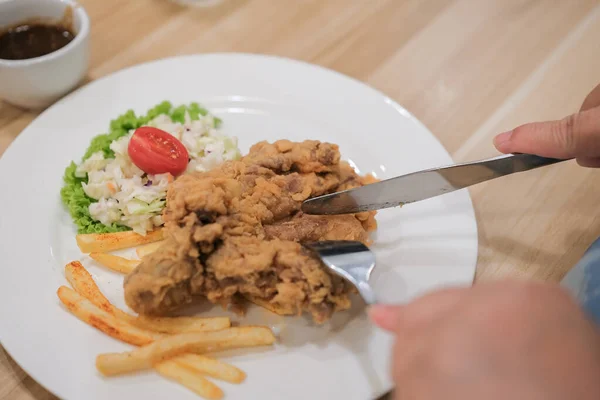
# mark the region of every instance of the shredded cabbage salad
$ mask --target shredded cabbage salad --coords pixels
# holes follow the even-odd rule
[[[177,138],[187,149],[189,156],[186,172],[207,171],[227,160],[240,159],[240,154],[237,144],[237,139],[223,134],[218,130],[221,121],[195,103],[174,108],[170,102],[164,102],[151,109],[145,116],[137,116],[130,110],[111,122],[109,133],[95,137],[79,165],[72,162],[65,172],[61,197],[78,228],[78,233],[99,233],[132,230],[143,235],[163,224],[162,212],[166,204],[166,195],[168,184],[174,179],[170,173],[153,175],[145,173],[132,162],[128,154],[129,141],[134,131],[141,126],[151,126],[167,132]]]

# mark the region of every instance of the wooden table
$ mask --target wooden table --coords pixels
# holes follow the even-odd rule
[[[128,66],[158,58],[184,54],[229,51],[272,54],[304,60],[336,70],[368,83],[398,101],[428,126],[457,161],[475,160],[495,154],[491,139],[494,134],[528,121],[557,119],[577,110],[585,96],[600,80],[600,8],[596,0],[227,0],[210,8],[188,8],[163,0],[83,0],[92,21],[92,57],[88,80],[93,80]],[[480,242],[477,281],[511,277],[558,282],[600,233],[597,205],[600,197],[600,174],[569,162],[475,187],[471,191],[477,215]],[[48,399],[55,398],[34,381],[0,348],[0,399]],[[0,156],[14,139],[38,114],[0,103]]]

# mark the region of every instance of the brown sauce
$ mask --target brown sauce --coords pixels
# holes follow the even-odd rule
[[[19,60],[28,59],[45,55],[60,49],[65,46],[73,40],[75,36],[72,30],[62,24],[30,23],[24,22],[24,23],[11,27],[0,32],[0,59],[11,60]]]

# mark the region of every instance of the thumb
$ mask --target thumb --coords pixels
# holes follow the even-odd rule
[[[495,137],[494,142],[497,149],[503,153],[524,153],[563,159],[586,157],[594,158],[600,156],[600,106],[582,112],[571,115],[561,120],[525,124]]]

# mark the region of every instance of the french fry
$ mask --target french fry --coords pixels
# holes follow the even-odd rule
[[[181,384],[199,395],[207,399],[221,399],[223,396],[223,391],[217,386],[205,378],[186,367],[174,361],[165,361],[154,366],[155,370],[162,376],[177,382]]]
[[[231,324],[229,317],[150,317],[140,316],[133,319],[131,323],[137,327],[163,333],[174,334],[196,332],[216,331],[229,328]]]
[[[79,261],[73,261],[65,266],[65,276],[75,291],[101,309],[119,319],[142,329],[163,333],[175,333],[198,332],[225,329],[230,327],[231,323],[229,317],[211,317],[207,318],[197,317],[165,317],[161,318],[153,317],[140,317],[133,316],[121,310],[113,305],[101,292],[91,275]]]
[[[133,345],[142,346],[163,338],[163,335],[138,328],[120,320],[111,314],[97,307],[91,302],[73,290],[65,286],[61,286],[57,292],[59,298],[69,311],[82,321],[114,338]]]
[[[76,236],[77,245],[83,253],[100,252],[106,252],[138,246],[144,244],[152,243],[163,239],[163,233],[162,229],[157,229],[144,236],[138,234],[132,231],[119,232],[115,233],[91,234],[80,234]]]
[[[96,306],[91,302],[69,288],[61,286],[58,291],[59,298],[68,309],[72,313],[80,320],[114,338],[136,346],[150,343],[163,337],[161,335],[140,330],[120,320]],[[218,365],[208,362],[203,358],[196,359],[199,355],[189,354],[165,361],[176,365],[167,365],[157,364],[153,366],[161,375],[173,379],[197,393],[210,399],[223,397],[218,387],[198,374],[202,369],[215,376],[222,376],[224,380],[234,381],[240,375],[235,373],[236,368],[227,364]],[[244,377],[245,375],[241,370],[240,372]],[[195,379],[199,381],[194,383]]]
[[[156,330],[215,329],[224,329],[230,327],[230,320],[226,318],[199,318],[191,317],[157,318],[138,317],[128,314],[116,307],[102,294],[93,278],[80,262],[74,261],[65,266],[65,276],[75,290],[62,286],[57,292],[61,301],[77,318],[116,339],[138,346],[159,342],[166,337],[159,333],[137,327],[135,325],[149,326]],[[221,399],[223,395],[222,389],[202,376],[207,375],[232,383],[240,383],[247,377],[243,371],[227,363],[208,357],[196,354],[180,354],[168,360],[151,365],[161,376],[179,383],[206,399]],[[253,327],[241,330],[235,334],[227,336],[225,341],[205,340],[191,345],[194,351],[202,347],[206,350],[222,350],[235,347],[244,347],[272,343],[275,338],[267,328],[261,327],[267,334],[262,334]],[[159,346],[158,351],[166,350]]]
[[[275,337],[269,328],[256,326],[257,327],[236,327],[218,331],[179,334],[163,338],[143,347],[129,352],[100,354],[96,359],[96,367],[105,376],[119,375],[151,368],[155,364],[185,353],[201,353],[209,351],[217,351],[237,348],[271,345],[275,342]]]
[[[118,256],[106,253],[100,253],[93,252],[89,254],[90,257],[102,265],[117,272],[128,274],[132,272],[139,263],[139,260],[134,260],[128,259]]]
[[[65,266],[65,275],[67,280],[76,292],[104,311],[118,318],[118,319],[130,322],[136,318],[124,312],[113,305],[102,293],[93,279],[91,275],[79,261],[73,261]]]
[[[164,244],[163,240],[160,241],[151,243],[141,246],[136,249],[136,253],[139,258],[141,258],[156,251],[158,248]]]
[[[198,373],[216,378],[225,381],[238,384],[244,381],[247,375],[241,370],[232,365],[226,363],[216,359],[201,355],[193,354],[183,354],[173,359],[171,361],[191,369]]]

